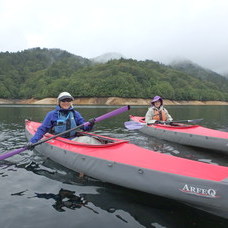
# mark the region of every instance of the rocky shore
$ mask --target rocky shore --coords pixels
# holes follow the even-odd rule
[[[140,105],[144,106],[145,105],[150,105],[150,103],[151,99],[133,98],[108,97],[106,98],[98,98],[94,97],[96,98],[77,98],[74,100],[74,104],[81,105],[137,105],[135,106]],[[46,98],[41,100],[33,99],[0,99],[0,104],[24,104],[43,105],[55,105],[56,103],[56,98]],[[178,101],[164,100],[164,104],[167,105],[228,105],[228,102],[218,101]]]

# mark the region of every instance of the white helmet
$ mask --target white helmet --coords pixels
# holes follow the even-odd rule
[[[58,97],[57,100],[58,104],[61,100],[68,98],[70,98],[73,102],[74,99],[71,95],[70,93],[66,92],[61,92]]]

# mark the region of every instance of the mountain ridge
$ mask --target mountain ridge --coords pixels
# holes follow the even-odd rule
[[[86,58],[81,57],[60,49],[34,48],[15,53],[0,53],[0,98],[21,99],[27,99],[31,98],[40,99],[47,97],[54,97],[63,90],[68,91],[75,97],[112,97],[135,98],[148,98],[159,95],[166,99],[173,100],[198,100],[202,101],[209,100],[213,100],[228,101],[228,80],[219,75],[216,75],[201,67],[197,66],[191,64],[187,66],[177,65],[180,69],[151,60],[139,61],[132,59],[125,59],[119,54],[114,56],[109,54],[105,57],[112,58],[116,57],[120,59],[106,59],[106,63],[97,63]]]

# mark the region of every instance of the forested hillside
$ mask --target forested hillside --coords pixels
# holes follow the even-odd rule
[[[20,52],[14,53],[4,52],[6,53],[0,53],[0,98],[33,98],[46,96],[46,94],[42,95],[42,92],[45,88],[49,82],[62,77],[71,75],[74,72],[81,68],[93,64],[89,60],[81,57],[73,55],[65,51],[57,49],[45,49],[36,48],[30,49]],[[40,75],[44,76],[44,80],[40,79],[39,76]]]
[[[222,76],[208,69],[206,69],[190,61],[180,61],[171,65],[173,68],[186,73],[202,80],[205,80],[213,82],[219,86],[221,88],[223,88],[224,85],[226,90],[227,78],[224,76]]]
[[[150,98],[157,94],[167,99],[176,100],[198,100],[202,101],[211,100],[215,100],[228,101],[228,80],[219,75],[211,77],[201,77],[197,74],[186,72],[181,69],[175,69],[172,67],[149,60],[145,61],[138,61],[130,59],[126,59],[112,60],[103,64],[94,64],[94,62],[58,49],[44,49],[37,48],[15,53],[0,53],[0,98],[35,98],[56,97],[59,92],[64,91],[69,91],[74,97],[109,97],[116,96],[121,97],[144,98]]]

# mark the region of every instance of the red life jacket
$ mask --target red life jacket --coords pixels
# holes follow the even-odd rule
[[[164,110],[155,110],[154,108],[153,112],[154,110],[154,114],[152,118],[154,120],[163,121],[167,121],[167,116]]]

